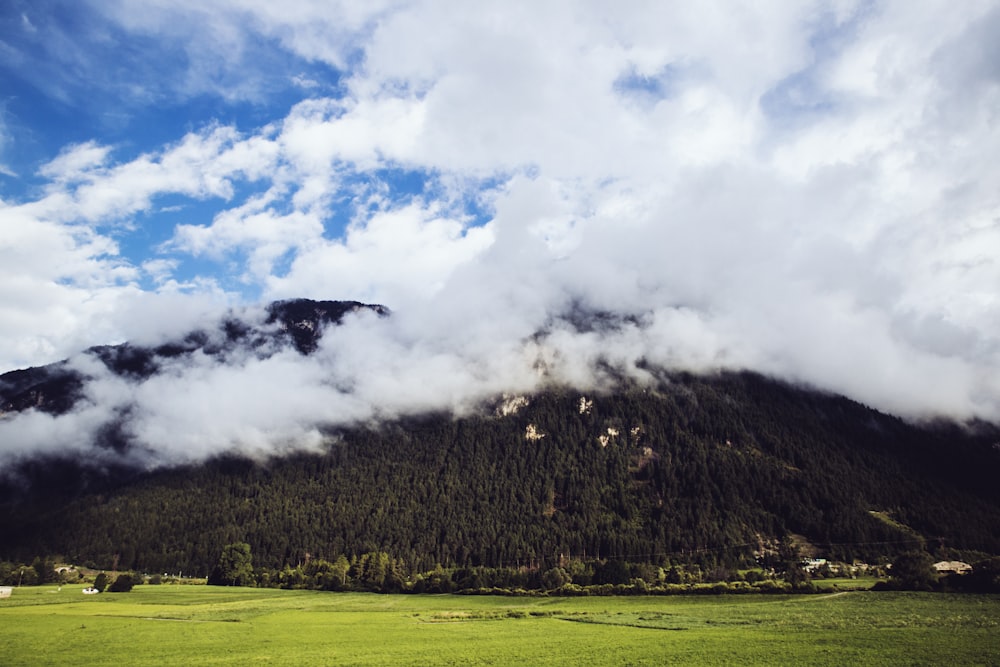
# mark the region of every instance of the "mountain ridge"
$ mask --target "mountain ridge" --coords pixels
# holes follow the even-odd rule
[[[135,345],[128,342],[116,345],[101,345],[90,347],[82,353],[98,359],[111,373],[144,380],[159,370],[158,362],[201,351],[210,356],[219,356],[237,344],[259,349],[269,343],[289,343],[304,356],[313,352],[325,326],[338,324],[348,313],[369,310],[383,317],[390,313],[386,306],[350,301],[290,299],[270,303],[265,309],[266,317],[257,327],[230,314],[222,316],[215,325],[194,330],[177,340],[168,341],[153,346]],[[67,359],[39,367],[15,370],[0,374],[0,415],[35,408],[47,413],[57,415],[67,412],[80,397],[79,392],[83,382],[82,374],[71,367]]]
[[[224,544],[246,541],[262,566],[276,569],[308,558],[386,552],[420,572],[435,567],[557,562],[563,557],[738,564],[752,558],[761,545],[799,534],[833,558],[870,560],[915,547],[943,553],[1000,553],[999,428],[987,423],[914,425],[841,396],[809,390],[747,371],[704,375],[657,369],[655,383],[624,383],[606,392],[551,385],[522,395],[498,396],[480,411],[460,417],[443,411],[406,415],[375,423],[325,428],[322,444],[254,459],[223,451],[203,462],[140,471],[109,457],[98,467],[58,453],[25,461],[0,486],[0,533],[14,537],[0,546],[0,559],[27,559],[40,554],[62,554],[73,561],[106,567],[116,559],[125,567],[153,571],[183,570],[208,574]],[[266,331],[303,355],[311,354],[320,331],[360,307],[383,317],[388,310],[356,303],[295,301],[269,314]],[[143,359],[120,347],[99,362],[139,376],[150,368]],[[252,328],[231,334],[262,354],[273,353],[266,339],[255,348]],[[186,348],[152,356],[153,360],[206,349],[200,338]],[[315,303],[340,304],[319,311]]]

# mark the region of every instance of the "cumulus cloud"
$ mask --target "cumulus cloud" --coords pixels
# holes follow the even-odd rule
[[[301,296],[385,303],[395,313],[387,320],[358,318],[331,332],[309,363],[285,353],[218,366],[206,359],[128,389],[134,432],[169,459],[225,446],[264,450],[273,443],[315,442],[317,426],[433,408],[468,409],[491,393],[538,388],[540,367],[557,380],[592,388],[608,367],[642,378],[645,363],[692,370],[750,368],[839,393],[905,416],[1000,417],[1000,296],[1000,196],[997,192],[1000,94],[995,39],[1000,13],[991,2],[970,2],[958,13],[945,2],[837,2],[668,5],[635,1],[611,10],[603,3],[281,3],[234,0],[218,3],[119,1],[94,5],[92,15],[126,34],[176,43],[188,56],[177,66],[226,101],[231,92],[204,72],[246,67],[250,79],[288,60],[283,76],[301,95],[252,129],[209,120],[177,141],[122,161],[99,139],[67,147],[40,170],[44,193],[4,205],[6,270],[0,327],[8,367],[66,353],[85,336],[152,339],[161,323],[192,324],[234,301],[217,287],[220,276],[236,276],[263,300]],[[133,260],[118,245],[164,197],[213,203],[215,210],[173,221],[169,238],[149,257]],[[619,325],[582,331],[565,323],[573,312],[601,312]],[[190,257],[210,265],[195,276],[180,274]],[[268,55],[256,70],[249,55],[255,43]],[[316,75],[311,62],[336,71],[335,82]],[[154,292],[140,288],[142,275],[154,279]],[[169,425],[183,433],[170,442]]]
[[[4,231],[0,238],[0,262],[3,266],[4,278],[0,283],[0,339],[3,343],[5,367],[9,369],[28,362],[51,361],[82,347],[87,338],[84,331],[89,329],[91,335],[113,335],[112,331],[100,324],[111,316],[118,295],[129,292],[134,270],[117,256],[117,247],[113,240],[85,226],[65,225],[36,213],[33,205],[10,205],[0,202],[0,220]]]

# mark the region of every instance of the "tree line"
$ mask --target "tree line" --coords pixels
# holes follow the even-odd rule
[[[817,592],[813,579],[833,576],[852,577],[850,567],[843,563],[811,573],[804,568],[800,551],[790,540],[783,540],[776,551],[761,559],[758,567],[739,571],[719,566],[703,572],[697,565],[671,565],[669,569],[647,563],[631,563],[619,560],[568,560],[542,572],[541,568],[440,567],[428,572],[413,572],[403,561],[383,552],[371,552],[349,559],[342,555],[333,560],[315,559],[278,570],[253,566],[251,547],[246,543],[226,544],[207,582],[214,585],[389,593],[452,593],[510,595],[544,592],[559,595],[706,594]],[[1000,592],[1000,556],[978,561],[970,574],[939,576],[933,568],[933,558],[926,551],[912,550],[899,554],[889,566],[878,571],[884,578],[874,587],[878,590],[946,590],[976,592]]]

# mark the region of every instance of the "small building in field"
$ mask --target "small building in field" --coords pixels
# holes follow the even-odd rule
[[[12,594],[13,587],[0,587],[0,598],[9,598]]]
[[[822,558],[808,558],[803,561],[804,570],[811,573],[820,569],[828,564],[827,560]]]
[[[970,564],[960,561],[941,561],[933,564],[934,568],[938,574],[966,574],[972,572],[972,567]]]

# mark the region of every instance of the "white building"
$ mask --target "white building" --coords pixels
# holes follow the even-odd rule
[[[972,567],[970,564],[960,561],[941,561],[934,564],[934,569],[940,574],[948,574],[952,573],[959,574],[966,574],[972,571]]]

